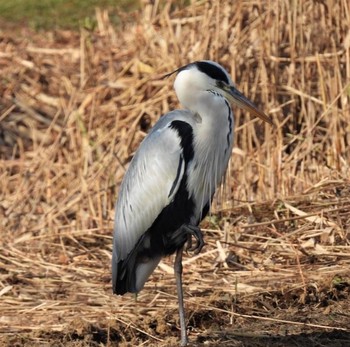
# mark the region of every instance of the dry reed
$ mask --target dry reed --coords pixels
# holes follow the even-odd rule
[[[348,316],[350,272],[350,149],[350,8],[347,1],[280,1],[194,2],[182,10],[171,5],[145,4],[140,12],[123,16],[122,26],[116,28],[111,25],[107,12],[96,10],[97,27],[95,31],[35,33],[23,28],[22,32],[0,31],[0,197],[0,312],[0,342],[6,345],[22,344],[83,345],[113,344],[128,345],[170,345],[177,342],[177,307],[171,259],[165,259],[135,301],[132,296],[116,297],[111,296],[110,267],[114,201],[126,166],[141,140],[160,115],[178,106],[170,80],[161,79],[162,75],[181,65],[197,59],[217,60],[228,69],[241,90],[275,120],[275,129],[263,124],[236,110],[235,115],[235,148],[226,180],[217,197],[211,214],[203,223],[207,245],[199,256],[185,258],[185,286],[192,339],[213,344],[233,341],[243,331],[264,331],[275,335],[350,328],[343,315]],[[325,317],[332,311],[332,324]]]

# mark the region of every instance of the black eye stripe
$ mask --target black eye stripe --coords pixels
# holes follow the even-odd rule
[[[204,73],[215,80],[220,82],[220,81],[225,83],[223,84],[230,84],[229,78],[228,77],[225,71],[221,68],[209,62],[205,61],[198,61],[191,63],[181,67],[163,76],[163,78],[165,78],[169,77],[174,74],[191,68],[195,65],[198,69],[198,70]]]
[[[204,61],[198,61],[194,63],[198,68],[199,70],[200,71],[206,74],[210,77],[216,80],[226,82],[224,83],[229,84],[229,81],[227,76],[225,72],[220,68],[215,65],[212,64]]]

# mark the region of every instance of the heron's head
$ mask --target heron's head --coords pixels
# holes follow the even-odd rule
[[[207,60],[200,61],[197,61],[184,66],[165,76],[167,77],[174,73],[178,73],[174,83],[174,87],[177,95],[181,103],[186,107],[190,108],[195,95],[200,92],[207,91],[213,91],[219,93],[230,102],[269,123],[273,124],[271,119],[266,114],[259,110],[257,108],[253,103],[240,92],[234,86],[230,76],[222,66],[215,62]]]

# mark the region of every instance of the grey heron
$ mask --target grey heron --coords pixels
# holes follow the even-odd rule
[[[202,60],[194,62],[179,68],[165,77],[176,74],[174,86],[178,98],[184,109],[172,111],[161,117],[140,145],[129,166],[123,179],[116,204],[112,264],[112,284],[114,294],[122,295],[127,292],[138,293],[163,257],[176,252],[174,267],[178,298],[181,333],[181,345],[185,346],[188,342],[183,301],[182,278],[182,254],[184,249],[199,254],[204,244],[199,224],[208,212],[216,189],[222,180],[227,168],[232,149],[234,120],[230,102],[271,124],[271,120],[267,115],[256,108],[253,103],[235,88],[229,75],[224,68],[215,62]]]

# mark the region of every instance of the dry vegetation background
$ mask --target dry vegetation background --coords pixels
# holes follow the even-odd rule
[[[191,343],[224,346],[350,346],[350,149],[350,7],[347,0],[301,1],[274,1],[196,1],[182,9],[145,3],[139,12],[122,15],[122,26],[112,27],[107,12],[96,10],[97,27],[93,30],[40,32],[35,34],[28,29],[3,28],[0,35],[0,345],[17,346],[177,345],[179,334],[176,294],[171,259],[165,259],[135,301],[133,296],[113,297],[111,293],[110,268],[114,203],[125,168],[141,140],[160,115],[178,106],[171,80],[160,79],[163,74],[196,59],[214,59],[226,67],[241,90],[275,120],[276,127],[272,128],[237,110],[234,152],[225,186],[218,195],[211,215],[203,223],[207,245],[197,257],[186,256],[184,263],[185,298]]]

